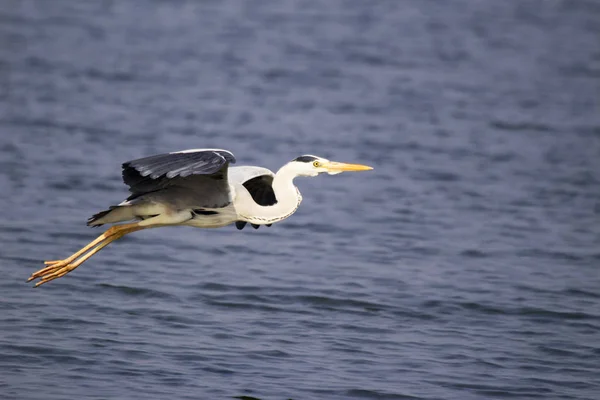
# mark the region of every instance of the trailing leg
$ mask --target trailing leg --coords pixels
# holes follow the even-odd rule
[[[42,279],[34,285],[37,286],[43,284],[55,279],[63,276],[73,270],[110,243],[130,233],[140,230],[152,227],[144,224],[146,226],[140,226],[140,222],[113,226],[81,249],[63,260],[49,261],[44,262],[48,266],[32,274],[28,282],[38,278]]]

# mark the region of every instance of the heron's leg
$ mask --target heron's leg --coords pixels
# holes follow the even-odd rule
[[[75,253],[65,259],[61,260],[48,261],[44,261],[44,265],[65,264],[70,263],[98,244],[105,240],[116,232],[118,227],[121,227],[125,225],[136,225],[134,224],[124,224],[110,227],[109,229]]]
[[[84,255],[75,261],[68,264],[62,267],[56,267],[47,273],[42,276],[40,281],[35,284],[35,288],[36,287],[53,280],[61,277],[65,275],[76,268],[96,253],[109,244],[122,236],[115,237],[113,236],[95,247]]]
[[[52,262],[50,265],[32,274],[28,281],[38,278],[43,278],[37,285],[47,282],[46,278],[64,269],[67,270],[61,276],[74,269],[102,248],[127,234],[140,230],[152,227],[153,226],[140,226],[140,222],[137,223],[125,224],[113,226],[94,240],[72,255],[65,259]],[[78,258],[84,258],[80,263]],[[50,279],[51,280],[57,277]]]
[[[93,241],[66,259],[53,262],[48,266],[32,274],[28,281],[41,277],[41,281],[36,284],[36,287],[42,284],[63,276],[76,268],[100,250],[112,242],[130,233],[141,230],[160,226],[177,225],[189,220],[192,216],[189,211],[183,210],[179,212],[161,214],[135,223],[117,225],[113,226]]]
[[[46,268],[39,271],[32,275],[32,279],[36,274],[41,273],[46,269],[50,270],[52,266],[65,265],[73,261],[95,246],[99,244],[116,233],[125,228],[137,226],[137,223],[132,223],[130,224],[125,224],[113,226],[108,229],[94,240],[89,243],[78,251],[74,253],[70,256],[66,258],[61,260],[49,261],[45,261],[44,264],[51,266]]]

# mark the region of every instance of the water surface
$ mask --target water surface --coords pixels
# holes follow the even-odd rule
[[[95,2],[5,1],[0,12],[0,359],[0,396],[4,399],[224,399],[242,395],[265,399],[597,399],[600,392],[600,113],[600,8],[595,1],[254,1],[175,1]],[[24,281],[44,260],[67,256],[99,233],[84,226],[87,217],[128,195],[120,177],[120,162],[151,154],[197,147],[222,147],[235,153],[239,163],[276,168],[304,153],[375,166],[374,172],[296,180],[305,200],[290,220],[259,230],[168,228],[136,233],[107,248],[69,276],[34,290]]]

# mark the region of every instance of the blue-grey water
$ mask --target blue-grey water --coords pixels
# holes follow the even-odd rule
[[[269,399],[600,399],[600,2],[590,0],[434,1],[124,1],[1,1],[0,15],[0,399],[224,399],[238,397]],[[101,232],[84,226],[87,217],[128,196],[120,177],[120,162],[147,155],[200,146],[231,149],[240,163],[274,168],[307,152],[336,160],[373,165],[373,172],[297,179],[305,200],[297,213],[284,222],[260,230],[165,228],[135,233],[110,246],[68,276],[34,290],[24,280],[46,260],[65,257]]]

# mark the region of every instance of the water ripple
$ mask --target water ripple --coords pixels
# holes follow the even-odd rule
[[[171,294],[156,290],[146,288],[123,286],[101,283],[103,284],[97,284],[96,287],[106,289],[120,295],[124,295],[129,296],[147,298],[154,298],[171,300],[175,300],[179,299]]]
[[[586,400],[598,398],[600,320],[598,198],[600,140],[598,112],[598,46],[600,10],[596,2],[355,1],[199,1],[92,2],[28,0],[0,11],[0,133],[0,387],[0,398],[23,400],[88,399],[419,399],[542,398]],[[300,154],[316,154],[339,161],[366,163],[375,167],[370,173],[295,179],[305,201],[289,220],[258,230],[172,228],[136,233],[106,249],[68,276],[34,290],[23,281],[44,259],[73,251],[99,233],[84,228],[86,217],[128,197],[120,175],[120,162],[151,154],[204,146],[232,149],[240,165],[261,165],[274,170]]]

